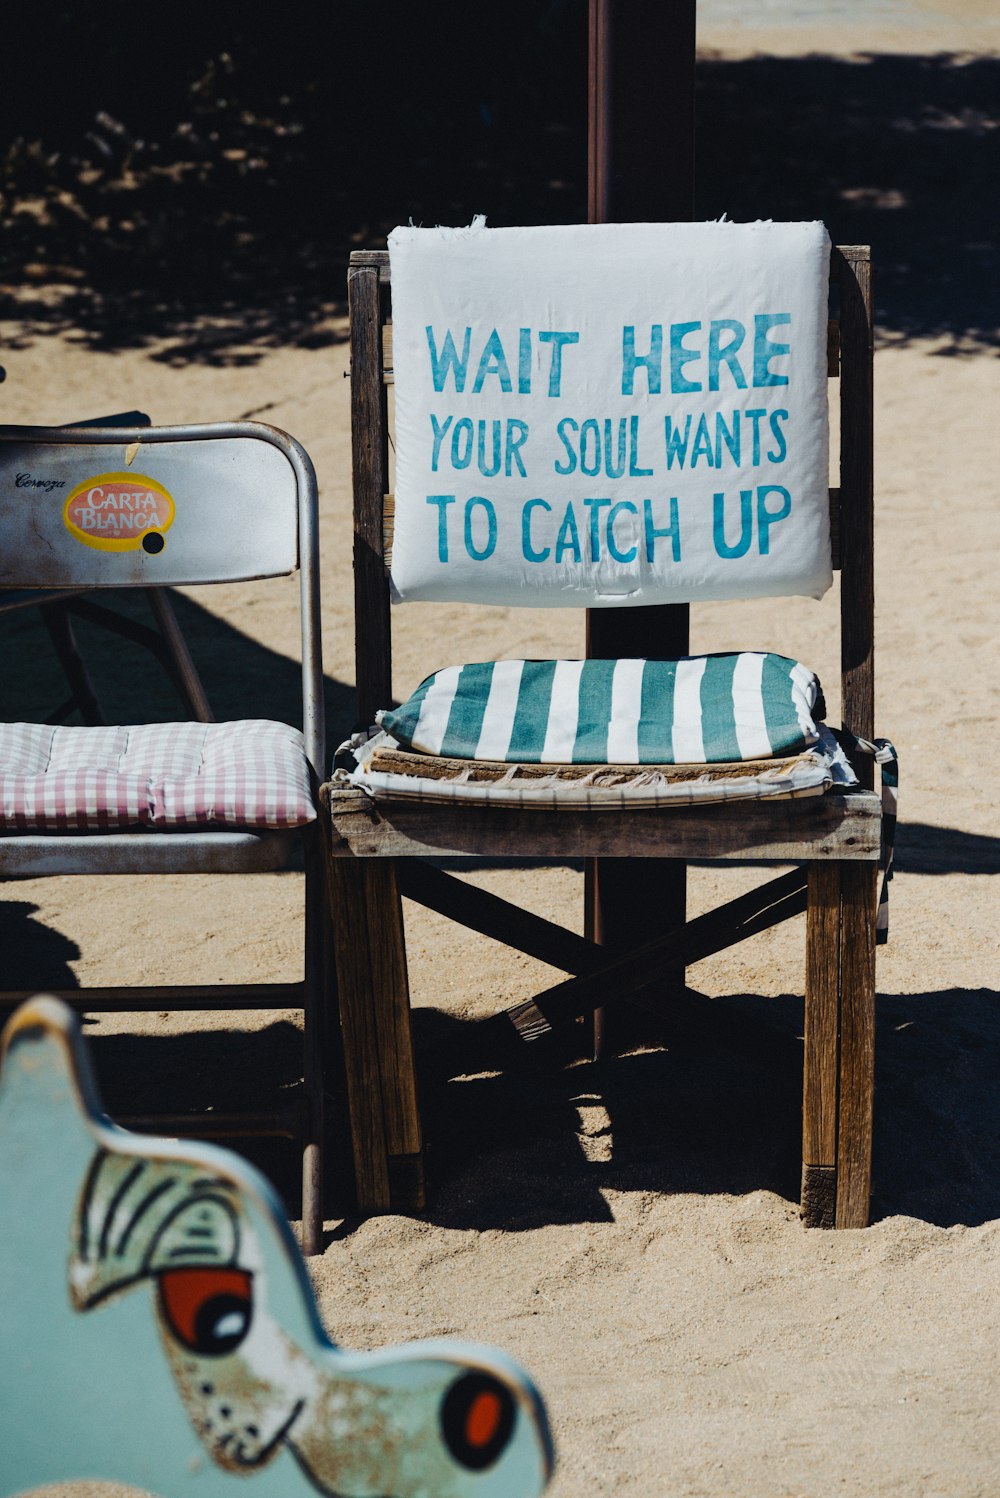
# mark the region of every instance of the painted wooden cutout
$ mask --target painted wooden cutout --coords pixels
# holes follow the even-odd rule
[[[129,1134],[103,1117],[75,1015],[57,1000],[38,997],[18,1010],[6,1028],[0,1058],[0,1498],[44,1484],[88,1478],[132,1484],[163,1497],[219,1498],[257,1491],[294,1498],[531,1498],[544,1490],[552,1468],[551,1444],[542,1400],[519,1367],[494,1349],[440,1339],[357,1355],[334,1348],[322,1331],[304,1264],[273,1193],[260,1175],[238,1157],[211,1146]]]

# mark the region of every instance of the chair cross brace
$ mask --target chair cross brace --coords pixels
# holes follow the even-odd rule
[[[298,983],[221,984],[121,987],[89,987],[85,989],[47,988],[46,992],[83,1014],[90,1012],[156,1012],[167,1010],[182,1012],[225,1012],[237,1009],[304,1009],[306,985]],[[34,996],[34,989],[0,991],[0,1014],[17,1007]]]
[[[558,984],[505,1012],[524,1041],[533,1041],[669,975],[806,910],[806,872],[796,869],[691,921],[626,954],[598,961],[589,971]],[[608,949],[589,943],[597,954]]]
[[[419,861],[401,860],[396,871],[401,894],[474,930],[575,975],[571,978],[503,1012],[522,1040],[529,1042],[572,1024],[596,1008],[632,995],[679,967],[686,967],[806,910],[807,875],[797,868],[626,954],[614,955],[608,948]]]

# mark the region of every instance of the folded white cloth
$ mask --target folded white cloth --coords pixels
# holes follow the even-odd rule
[[[391,578],[394,598],[587,607],[796,594],[818,597],[830,586],[826,332],[830,243],[820,223],[582,225],[488,229],[479,221],[465,229],[396,228],[389,237],[392,284],[396,443],[395,522]]]
[[[475,761],[442,772],[441,760],[435,760],[435,777],[385,772],[372,766],[375,750],[398,748],[397,741],[381,730],[350,743],[358,766],[348,775],[336,773],[375,799],[513,805],[543,809],[580,808],[597,811],[670,805],[683,806],[735,800],[788,799],[821,794],[832,787],[857,785],[857,780],[843,752],[824,723],[818,724],[816,745],[791,760],[779,760],[755,774],[727,776],[718,766],[700,766],[693,778],[676,778],[652,765],[627,778],[608,766],[594,766],[577,779],[565,780],[556,773],[528,779],[514,764],[497,780],[476,779],[479,768]]]

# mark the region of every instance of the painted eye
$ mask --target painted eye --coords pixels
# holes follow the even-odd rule
[[[220,1356],[231,1351],[243,1341],[249,1330],[252,1317],[252,1274],[229,1268],[187,1268],[163,1272],[159,1278],[160,1303],[165,1322],[175,1337],[188,1349],[205,1356]]]
[[[515,1405],[510,1391],[497,1380],[487,1374],[471,1373],[459,1378],[450,1388],[443,1402],[441,1416],[443,1435],[449,1450],[460,1464],[473,1471],[483,1470],[495,1462],[508,1443],[514,1423]]]

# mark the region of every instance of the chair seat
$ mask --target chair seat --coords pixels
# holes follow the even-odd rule
[[[102,832],[139,826],[160,830],[207,826],[279,829],[300,827],[316,819],[316,810],[302,733],[286,724],[265,720],[248,720],[223,723],[175,723],[105,727],[57,726],[21,723],[0,724],[0,828],[8,833],[58,832]]]
[[[332,822],[331,854],[336,858],[477,856],[495,858],[665,857],[787,863],[820,859],[877,861],[880,853],[881,801],[876,793],[856,787],[798,799],[604,810],[597,814],[579,807],[528,809],[514,805],[465,805],[460,808],[405,800],[377,800],[340,778],[325,785],[321,793]]]

